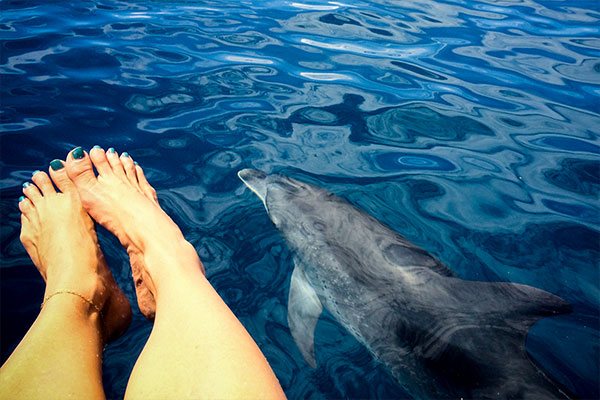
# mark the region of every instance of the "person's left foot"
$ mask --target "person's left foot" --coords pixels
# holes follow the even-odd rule
[[[103,335],[106,341],[116,338],[125,331],[131,320],[131,308],[127,299],[116,283],[106,263],[98,243],[96,234],[92,220],[83,208],[77,191],[67,175],[62,161],[54,160],[49,171],[50,177],[45,172],[36,171],[32,178],[33,183],[25,183],[19,207],[22,213],[21,217],[22,227],[20,240],[47,284],[44,299],[58,292],[68,292],[75,293],[90,301],[101,310]],[[55,190],[53,182],[59,190]],[[97,312],[93,308],[89,312]]]

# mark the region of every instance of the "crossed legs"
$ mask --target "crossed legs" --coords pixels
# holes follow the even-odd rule
[[[0,398],[24,397],[35,398],[55,393],[58,399],[70,394],[86,398],[103,398],[100,372],[102,343],[123,330],[130,320],[129,306],[107,269],[97,243],[90,216],[116,236],[129,254],[140,308],[144,315],[155,320],[152,332],[133,370],[126,392],[126,398],[284,398],[281,387],[257,345],[205,278],[203,266],[194,249],[175,224],[159,206],[154,189],[148,184],[140,167],[125,152],[120,156],[112,149],[106,152],[97,146],[88,154],[79,148],[70,152],[64,163],[57,160],[51,164],[50,177],[42,171],[34,175],[34,184],[24,189],[26,198],[20,202],[23,221],[22,241],[35,264],[47,281],[47,294],[68,290],[81,294],[84,298],[68,293],[57,294],[48,300],[27,335],[3,367],[0,374]],[[63,394],[55,391],[55,387],[69,388]],[[95,284],[88,283],[90,275],[97,278]],[[54,192],[50,178],[60,190]],[[87,241],[87,247],[79,244],[76,240]],[[56,370],[57,364],[68,368]],[[46,210],[64,210],[61,217],[59,212]],[[66,226],[66,213],[71,218]]]

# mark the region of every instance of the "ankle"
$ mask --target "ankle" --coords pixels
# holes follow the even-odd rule
[[[167,246],[155,248],[144,253],[144,263],[151,280],[151,288],[156,296],[156,292],[167,287],[180,287],[182,282],[187,281],[205,280],[205,272],[201,261],[195,249],[189,242],[182,238],[179,242],[172,242]]]
[[[99,275],[93,274],[87,274],[89,275],[74,277],[64,276],[59,279],[58,277],[49,277],[47,283],[44,295],[44,300],[58,293],[75,293],[83,298],[87,299],[99,309],[102,308],[106,300],[106,294],[104,281]]]
[[[172,309],[178,307],[182,309],[187,308],[192,304],[197,304],[199,300],[206,299],[209,292],[214,290],[212,286],[203,273],[197,269],[185,273],[181,273],[175,276],[171,276],[167,279],[160,281],[155,291],[154,296],[156,302],[157,312],[160,306]]]
[[[160,214],[155,216],[157,219],[156,224],[149,225],[145,231],[141,232],[141,237],[139,234],[135,239],[130,241],[128,247],[135,246],[139,252],[144,253],[150,252],[156,249],[163,249],[169,247],[176,249],[181,243],[186,242],[185,238],[179,228],[168,215],[161,210]]]
[[[45,296],[43,301],[40,306],[41,313],[44,312],[59,315],[67,316],[71,318],[79,319],[83,322],[93,324],[100,333],[101,329],[101,324],[103,316],[101,307],[91,299],[75,291],[67,290],[60,290]]]

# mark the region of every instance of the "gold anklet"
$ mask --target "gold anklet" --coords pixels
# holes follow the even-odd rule
[[[48,300],[55,296],[59,294],[69,294],[74,295],[79,297],[83,300],[88,303],[98,312],[100,316],[102,316],[102,312],[100,308],[89,299],[78,293],[71,291],[65,290],[61,290],[63,291],[58,291],[50,295],[45,298],[44,299],[40,307],[40,309],[42,309]]]

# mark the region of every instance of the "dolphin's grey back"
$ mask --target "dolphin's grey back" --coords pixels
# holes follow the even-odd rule
[[[317,187],[285,177],[242,171],[240,177],[263,201],[270,217],[295,253],[296,267],[292,276],[288,316],[292,334],[308,363],[315,366],[313,335],[319,312],[324,307],[380,360],[387,366],[394,377],[416,398],[508,398],[553,398],[566,397],[528,359],[524,346],[525,337],[530,326],[540,318],[568,312],[570,306],[558,297],[533,287],[518,284],[465,281],[454,277],[451,271],[428,253],[412,244],[369,215],[359,210],[344,200]]]

